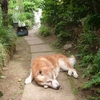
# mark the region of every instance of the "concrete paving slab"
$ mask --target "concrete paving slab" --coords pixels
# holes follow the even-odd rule
[[[45,42],[39,39],[35,39],[33,40],[29,40],[27,41],[29,45],[32,45],[41,44]]]
[[[31,51],[33,54],[33,52],[37,53],[44,52],[48,52],[53,51],[48,44],[42,44],[40,45],[34,45],[30,46]]]
[[[76,100],[75,96],[72,91],[70,85],[70,81],[69,83],[68,77],[69,77],[71,76],[67,76],[65,72],[61,72],[58,78],[58,82],[60,83],[61,87],[59,90],[55,90],[50,88],[46,89],[44,89],[44,88],[37,85],[34,81],[30,84],[27,84],[25,87],[23,95],[21,100]]]
[[[42,53],[32,53],[32,59],[36,58],[36,57],[45,55],[54,54],[54,52],[46,52]]]
[[[24,36],[24,37],[27,41],[31,41],[36,39],[40,39],[38,37],[34,36]]]

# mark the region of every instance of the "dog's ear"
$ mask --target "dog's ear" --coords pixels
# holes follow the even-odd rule
[[[40,69],[38,73],[38,74],[43,75],[43,71]]]

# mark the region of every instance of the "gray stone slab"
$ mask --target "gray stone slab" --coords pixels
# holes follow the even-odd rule
[[[37,58],[35,57],[42,56],[52,54],[54,54],[54,52],[45,52],[43,53],[32,53],[32,59]]]
[[[40,44],[42,45],[36,45],[30,46],[31,52],[38,52],[36,53],[41,52],[41,53],[44,52],[48,52],[53,51],[49,45],[45,44]]]
[[[58,78],[58,82],[60,83],[61,87],[59,90],[55,90],[50,88],[46,89],[44,89],[44,88],[37,85],[34,81],[30,84],[25,85],[24,92],[22,96],[22,99],[20,100],[77,100],[75,97],[75,96],[72,91],[71,88],[70,83],[68,79],[68,77],[69,77],[71,76],[67,76],[65,72],[61,72]]]
[[[45,42],[39,39],[35,39],[33,40],[29,40],[27,41],[29,45],[32,45],[41,44]]]
[[[34,36],[24,36],[24,37],[27,41],[31,41],[36,39],[40,39],[38,37]]]

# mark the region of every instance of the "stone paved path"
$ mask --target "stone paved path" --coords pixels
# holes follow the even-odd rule
[[[44,89],[44,88],[37,85],[34,81],[30,84],[25,85],[24,91],[22,97],[22,99],[20,100],[77,100],[71,89],[70,83],[68,79],[69,75],[68,77],[67,74],[64,72],[60,72],[60,74],[58,78],[58,82],[60,83],[61,87],[59,90],[54,90],[50,88],[46,89]],[[32,55],[32,61],[33,61],[35,57],[42,55],[44,55],[54,53],[54,52],[50,47],[49,45],[44,42],[44,41],[39,38],[35,36],[35,34],[38,30],[35,28],[33,28],[33,29],[29,31],[29,35],[27,36],[25,36],[26,41],[27,41],[30,46],[31,51]]]

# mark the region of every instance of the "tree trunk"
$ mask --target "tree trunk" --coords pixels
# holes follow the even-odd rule
[[[2,0],[1,4],[2,14],[2,22],[3,26],[6,26],[7,28],[8,24],[8,0]]]

